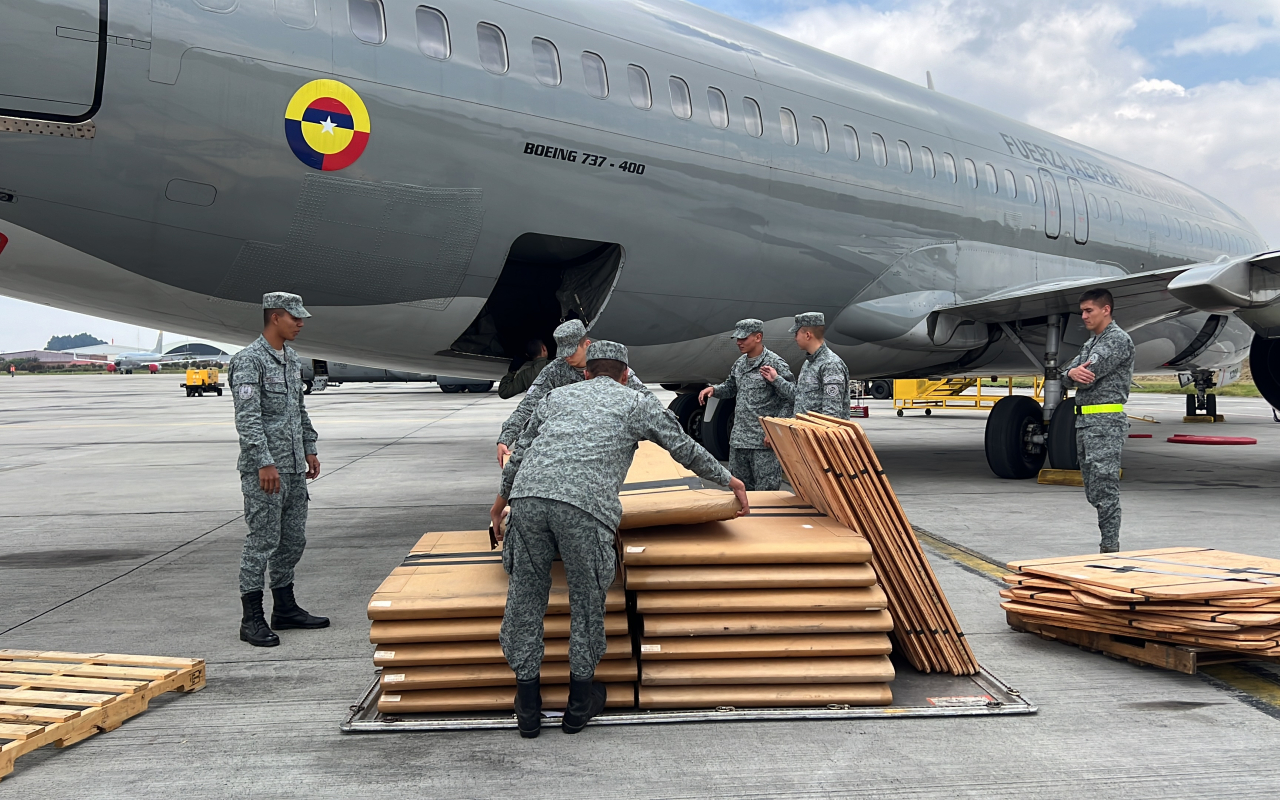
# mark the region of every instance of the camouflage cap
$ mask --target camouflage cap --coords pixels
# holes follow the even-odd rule
[[[825,327],[825,315],[821,312],[805,312],[794,316],[794,325],[790,328],[789,332],[793,334],[797,332],[803,327]]]
[[[296,318],[306,318],[312,315],[302,306],[302,299],[299,295],[285,292],[270,292],[263,295],[263,310],[276,309],[283,309]]]
[[[601,359],[616,360],[628,365],[628,352],[625,346],[616,342],[602,340],[592,342],[587,351],[587,361]]]
[[[743,339],[755,333],[763,333],[763,324],[762,320],[749,318],[738,321],[734,330],[729,337],[733,339]]]
[[[555,329],[553,334],[557,347],[556,357],[563,358],[573,355],[587,334],[586,328],[580,320],[574,319],[563,323]]]

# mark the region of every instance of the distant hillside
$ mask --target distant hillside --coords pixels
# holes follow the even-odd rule
[[[51,351],[56,351],[87,347],[95,345],[106,344],[106,342],[87,333],[77,335],[59,336],[53,336],[44,349]]]

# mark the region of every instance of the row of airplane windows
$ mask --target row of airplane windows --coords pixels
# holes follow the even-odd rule
[[[1162,214],[1160,226],[1165,237],[1234,254],[1250,253],[1257,245],[1239,236]],[[918,166],[925,177],[960,182],[955,156],[945,151],[937,158],[931,148],[921,145],[915,152],[906,140],[898,139],[894,148],[897,168],[910,175]],[[415,11],[418,48],[426,57],[446,61],[452,54],[448,21],[442,10],[420,5]],[[383,0],[347,0],[352,33],[363,42],[377,46],[387,40]],[[477,24],[477,47],[481,65],[492,74],[505,75],[511,69],[506,36],[500,27],[487,21]],[[1089,193],[1086,204],[1091,216],[1120,226],[1131,225],[1146,233],[1149,229],[1145,210],[1139,207],[1127,213],[1120,202]],[[557,46],[547,38],[535,37],[531,40],[534,74],[539,82],[552,87],[561,85],[564,78]],[[585,50],[580,57],[586,93],[599,100],[610,96],[609,70],[602,55]],[[984,162],[981,169],[984,184],[989,194],[1019,198],[1018,180],[1013,171]],[[627,65],[629,98],[633,106],[644,111],[653,108],[654,98],[648,72],[638,64]],[[668,83],[671,111],[676,118],[690,120],[694,112],[691,91],[685,79],[669,75]],[[707,87],[707,115],[711,126],[727,130],[732,120],[727,97],[718,87]],[[742,96],[742,120],[744,132],[757,139],[765,134],[760,104],[752,97]],[[795,113],[787,107],[779,107],[779,131],[784,144],[798,146],[801,132]],[[813,146],[818,153],[828,153],[832,147],[827,122],[816,114],[808,121]],[[850,161],[861,161],[864,141],[852,125],[841,125],[843,151]],[[878,132],[869,133],[869,144],[875,165],[888,167],[891,153],[885,138]],[[979,167],[971,158],[962,158],[966,184],[975,191],[980,187]],[[1032,206],[1039,202],[1036,180],[1024,173],[1022,196]]]

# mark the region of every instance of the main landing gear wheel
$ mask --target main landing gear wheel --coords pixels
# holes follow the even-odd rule
[[[736,405],[736,398],[731,398],[727,400],[720,400],[711,419],[703,417],[701,442],[706,449],[719,460],[727,460],[729,456],[729,445]]]
[[[870,382],[868,389],[871,397],[877,400],[884,400],[892,398],[893,394],[893,385],[891,381],[885,380],[876,380]]]
[[[1054,409],[1051,419],[1046,444],[1048,460],[1051,468],[1065,470],[1080,470],[1076,445],[1074,412],[1075,406],[1075,398],[1066,398]]]
[[[1024,395],[1012,395],[999,400],[990,412],[985,429],[985,448],[988,465],[997,477],[1008,479],[1024,479],[1035,477],[1043,465],[1046,454],[1042,407],[1033,399]]]
[[[681,393],[670,403],[668,408],[676,417],[684,431],[697,441],[701,441],[703,416],[703,407],[699,404],[697,393]]]

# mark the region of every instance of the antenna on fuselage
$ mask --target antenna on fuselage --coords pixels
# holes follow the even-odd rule
[[[931,72],[927,70],[926,75],[927,88],[930,90],[936,90],[935,87]]]

